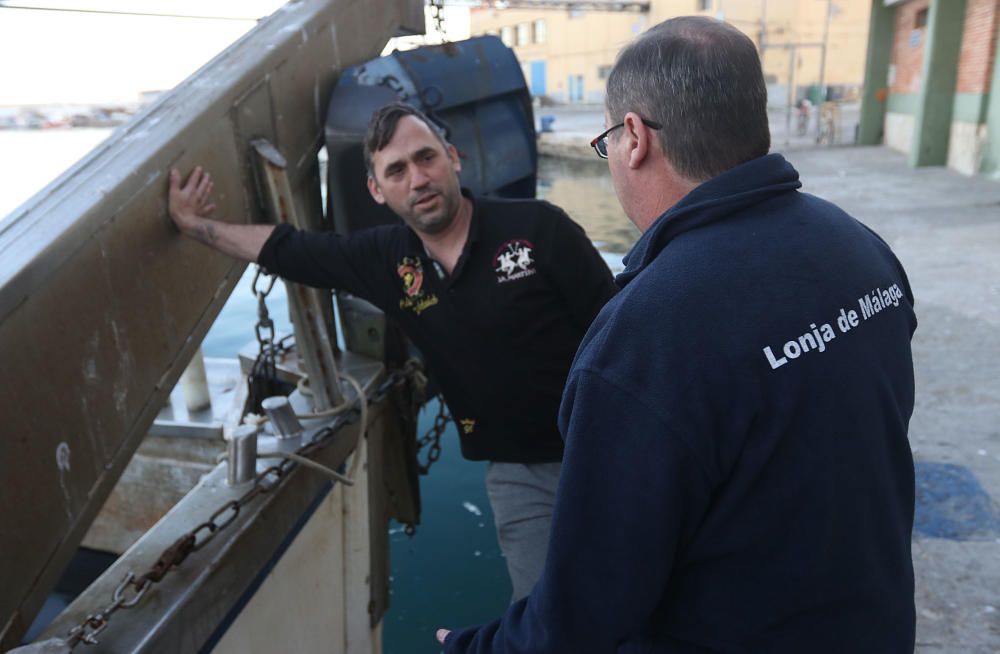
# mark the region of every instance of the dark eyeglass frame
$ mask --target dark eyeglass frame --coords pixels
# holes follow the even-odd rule
[[[590,144],[600,158],[604,159],[608,159],[607,144],[608,135],[614,130],[624,126],[624,121],[607,129],[591,141]],[[642,123],[651,129],[656,130],[662,129],[662,125],[656,122],[642,118]]]

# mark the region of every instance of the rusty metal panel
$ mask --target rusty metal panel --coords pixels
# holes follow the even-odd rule
[[[198,483],[201,478],[215,468],[215,460],[220,448],[216,443],[202,439],[182,438],[169,438],[160,440],[179,442],[202,455],[199,461],[192,461],[190,452],[183,453],[183,460],[144,455],[142,447],[130,461],[119,481],[103,506],[101,513],[91,526],[82,544],[90,548],[120,554],[130,547]]]
[[[316,178],[314,159],[321,137],[318,116],[325,115],[325,97],[340,68],[370,58],[412,13],[419,0],[302,0],[286,5],[145,112],[0,223],[0,414],[6,419],[0,438],[0,476],[5,482],[0,507],[0,650],[16,645],[92,521],[241,274],[243,266],[179,235],[166,216],[166,171],[174,164],[186,172],[197,162],[210,167],[216,180],[217,217],[236,222],[261,220],[247,155],[251,137],[280,140],[290,161],[305,163],[291,175],[294,189]],[[352,43],[342,46],[336,35],[349,35]],[[298,122],[292,117],[308,108],[307,119]]]

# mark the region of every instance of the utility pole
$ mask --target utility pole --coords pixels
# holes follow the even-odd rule
[[[833,12],[833,0],[827,0],[827,4],[822,43],[819,77],[819,84],[822,95],[821,101],[825,101],[827,97],[825,79],[825,73],[828,45],[829,31],[831,19]]]
[[[759,42],[759,51],[762,61],[766,47],[767,25],[767,0],[762,0],[762,4],[760,22],[758,44]]]
[[[797,56],[797,44],[790,44],[787,48],[789,55],[788,94],[788,99],[786,109],[786,122],[785,145],[786,147],[790,145],[790,139],[792,127],[792,109],[795,103],[796,94],[795,83],[795,71]]]

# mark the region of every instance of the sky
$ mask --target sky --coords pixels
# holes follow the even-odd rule
[[[0,0],[0,107],[30,104],[96,104],[137,102],[140,92],[166,90],[174,87],[254,26],[258,18],[267,16],[283,4],[281,0]],[[204,18],[145,17],[9,8],[4,7],[41,7],[190,15]],[[228,17],[231,21],[207,17]]]
[[[23,104],[136,102],[139,92],[172,88],[255,25],[257,17],[267,15],[283,3],[278,0],[45,0],[5,0],[0,5],[35,6],[160,13],[239,17],[243,20],[142,17],[0,8],[0,106]]]

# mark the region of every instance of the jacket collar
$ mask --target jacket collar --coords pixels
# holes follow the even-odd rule
[[[680,234],[730,217],[742,210],[779,194],[793,191],[801,187],[798,173],[782,155],[774,153],[757,158],[733,168],[697,186],[658,218],[640,238],[624,258],[625,270],[616,277],[615,282],[620,287],[624,287],[655,259],[671,240]]]

